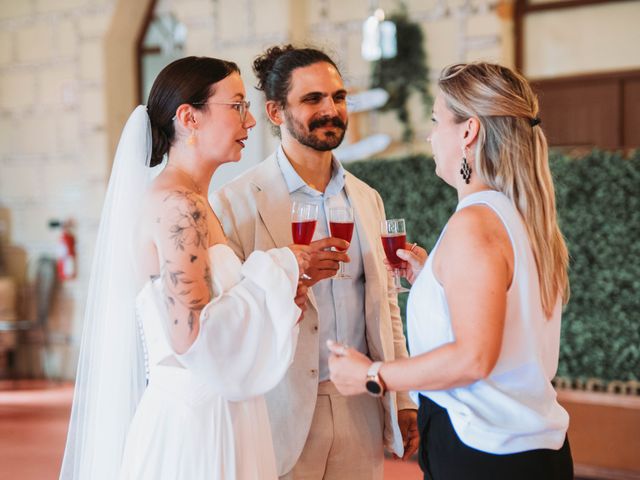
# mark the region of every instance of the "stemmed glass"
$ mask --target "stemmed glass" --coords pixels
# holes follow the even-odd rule
[[[332,207],[329,211],[329,223],[331,236],[342,239],[348,242],[351,242],[354,226],[353,208],[349,207]],[[353,278],[344,272],[344,263],[340,262],[339,272],[332,278],[337,279],[350,279]]]
[[[311,243],[316,226],[318,214],[318,205],[304,202],[294,201],[292,206],[291,219],[292,236],[295,244],[308,245]],[[300,278],[306,280],[312,279],[304,272]]]
[[[408,292],[409,290],[402,286],[400,281],[402,270],[406,269],[406,262],[399,258],[395,252],[399,249],[404,249],[406,242],[406,231],[404,219],[389,219],[381,222],[381,238],[383,246],[388,262],[393,270],[394,290],[398,293]]]

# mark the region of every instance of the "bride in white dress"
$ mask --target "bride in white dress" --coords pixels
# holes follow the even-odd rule
[[[275,386],[286,372],[295,351],[298,321],[306,292],[297,282],[308,261],[308,247],[299,246],[254,253],[242,264],[226,244],[223,231],[205,196],[213,173],[222,163],[239,160],[249,129],[255,125],[236,64],[206,57],[188,57],[169,64],[158,76],[150,93],[148,108],[141,105],[134,111],[124,129],[113,166],[99,232],[89,290],[74,402],[60,479],[238,480],[277,479],[269,421],[262,394]],[[158,165],[161,172],[151,181],[148,167]]]

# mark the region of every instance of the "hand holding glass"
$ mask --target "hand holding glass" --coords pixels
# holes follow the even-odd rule
[[[406,267],[406,263],[396,255],[396,250],[405,248],[406,242],[405,219],[390,219],[381,222],[381,238],[383,246],[388,262],[393,270],[394,288],[397,293],[408,292],[409,290],[402,286],[400,279],[402,271]]]

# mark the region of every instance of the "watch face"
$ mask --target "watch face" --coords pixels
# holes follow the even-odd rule
[[[382,389],[381,385],[377,382],[373,380],[368,380],[366,383],[366,388],[368,392],[374,395],[379,395],[382,393]]]

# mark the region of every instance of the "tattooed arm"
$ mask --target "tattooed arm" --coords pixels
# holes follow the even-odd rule
[[[207,220],[207,207],[204,198],[192,192],[181,190],[175,190],[163,195],[159,210],[160,214],[156,220],[155,240],[159,252],[164,299],[168,314],[167,319],[167,327],[170,343],[175,352],[181,354],[187,351],[197,337],[200,326],[199,319],[201,310],[212,299],[212,288],[210,267],[208,255],[209,235]]]

